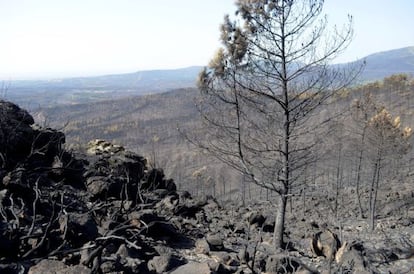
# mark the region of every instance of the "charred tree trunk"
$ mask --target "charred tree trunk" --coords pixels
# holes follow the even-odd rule
[[[356,184],[356,192],[360,218],[364,218],[364,214],[361,200],[360,185],[361,177],[361,173],[363,157],[363,150],[361,147],[358,159],[357,173]],[[366,132],[366,127],[364,127],[361,140],[361,144],[363,147],[365,138]]]
[[[283,238],[285,227],[285,220],[286,210],[287,200],[287,196],[282,194],[283,195],[277,195],[276,207],[277,209],[275,221],[275,226],[273,238],[274,244],[276,248],[282,248],[283,246],[283,242],[284,236]]]
[[[376,161],[374,165],[374,169],[370,192],[370,228],[372,232],[375,228],[376,205],[377,196],[379,184],[379,180],[381,164],[381,153],[382,152],[378,151],[378,155]]]

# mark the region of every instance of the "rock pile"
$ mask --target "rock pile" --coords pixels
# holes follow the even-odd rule
[[[72,152],[64,149],[65,135],[54,129],[38,127],[29,113],[10,102],[0,101],[0,273],[70,273],[79,272],[84,273],[120,271],[130,273],[157,271],[158,268],[150,269],[148,262],[160,255],[152,242],[160,240],[179,238],[180,234],[175,225],[154,210],[154,206],[165,195],[176,190],[174,182],[164,178],[163,170],[155,169],[149,170],[144,158],[115,145],[100,140],[89,143],[88,154],[83,157],[78,157]],[[172,261],[182,264],[183,260],[180,258]]]

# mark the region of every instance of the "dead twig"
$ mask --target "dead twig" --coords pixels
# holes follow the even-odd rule
[[[50,231],[52,225],[55,220],[55,203],[54,201],[52,207],[53,209],[52,214],[46,227],[42,237],[39,243],[33,248],[25,253],[22,257],[22,258],[26,258],[31,255],[31,254],[42,246],[47,238]]]
[[[36,216],[36,205],[38,201],[41,194],[41,192],[38,186],[38,185],[40,178],[39,176],[35,183],[35,187],[34,190],[35,194],[35,198],[32,205],[33,212],[32,215],[32,222],[29,230],[26,236],[28,236],[32,235],[35,226]]]

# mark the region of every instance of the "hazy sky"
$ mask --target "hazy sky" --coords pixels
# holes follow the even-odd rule
[[[206,65],[219,45],[219,25],[223,20],[224,14],[234,12],[234,0],[40,0],[0,0],[0,79],[44,78],[70,76],[82,76],[114,73],[131,72],[139,70],[177,68],[195,65]],[[355,37],[349,48],[338,61],[351,61],[374,52],[414,45],[414,0],[325,0],[325,11],[331,24],[339,24],[345,20],[348,13],[354,16]]]

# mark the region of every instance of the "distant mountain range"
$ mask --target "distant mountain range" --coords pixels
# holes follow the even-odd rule
[[[27,108],[33,109],[33,105],[50,106],[61,104],[85,103],[132,96],[158,93],[181,88],[195,87],[197,76],[202,67],[200,66],[194,66],[185,68],[169,70],[156,70],[140,71],[132,73],[108,75],[89,77],[65,78],[61,79],[43,80],[14,81],[5,85],[7,90],[0,93],[0,98],[5,97],[9,100],[22,104]]]
[[[392,75],[392,74],[403,73],[414,75],[414,46],[408,47],[371,54],[360,60],[365,60],[366,66],[360,78],[365,81],[371,81],[383,79],[385,77]]]
[[[7,90],[3,90],[1,96],[26,105],[31,104],[50,105],[72,103],[83,103],[118,98],[127,96],[149,94],[163,92],[179,88],[195,87],[197,76],[202,67],[198,66],[172,70],[158,70],[140,71],[132,73],[100,76],[57,79],[46,81],[14,81],[9,84]],[[381,52],[370,55],[357,61],[357,62],[366,61],[366,65],[364,70],[360,77],[360,82],[379,80],[387,76],[398,73],[405,73],[414,75],[414,46],[404,48]]]

